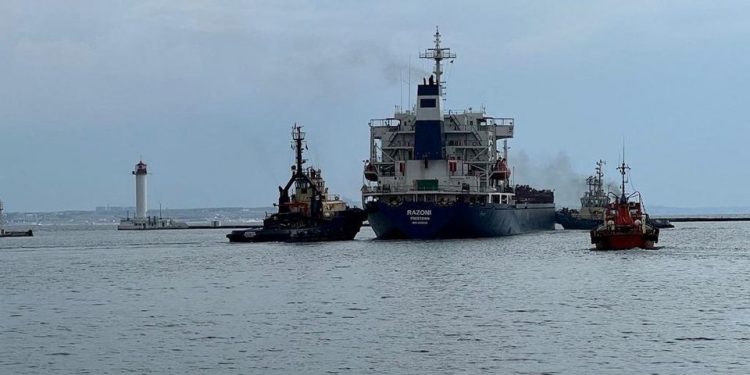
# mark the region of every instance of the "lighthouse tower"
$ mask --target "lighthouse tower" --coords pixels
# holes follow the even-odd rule
[[[184,222],[174,220],[170,218],[162,218],[160,213],[158,217],[147,217],[147,166],[141,159],[132,173],[135,177],[136,181],[136,211],[133,218],[128,217],[121,220],[117,230],[145,230],[168,229],[185,229],[190,227]]]
[[[135,170],[131,173],[136,176],[136,212],[134,220],[146,220],[147,204],[147,165],[142,160],[135,166]]]

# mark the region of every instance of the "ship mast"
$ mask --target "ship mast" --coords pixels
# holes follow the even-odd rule
[[[626,165],[624,157],[624,152],[623,155],[623,159],[620,166],[617,167],[617,169],[620,173],[622,178],[621,179],[621,192],[622,194],[620,199],[622,204],[623,203],[627,203],[627,199],[625,195],[625,189],[626,177],[627,171],[631,168],[627,165]]]
[[[295,181],[307,184],[313,191],[315,196],[320,197],[322,194],[307,174],[304,173],[303,166],[305,159],[303,159],[303,151],[305,136],[305,132],[301,132],[302,126],[299,126],[295,123],[292,130],[292,143],[295,153],[296,162],[294,167],[294,172],[286,186],[282,191],[287,191]]]
[[[304,144],[305,133],[301,131],[302,127],[295,124],[292,129],[292,147],[295,151],[295,164],[292,168],[293,173],[285,187],[279,187],[279,213],[288,212],[288,202],[290,201],[289,192],[290,187],[296,183],[297,188],[303,185],[312,189],[312,196],[310,200],[310,217],[318,217],[321,213],[321,202],[322,194],[307,174],[305,174],[302,167],[305,161],[302,156]]]
[[[435,47],[427,49],[425,52],[420,54],[420,58],[435,60],[435,67],[433,72],[435,75],[436,81],[439,87],[438,93],[441,97],[443,93],[442,68],[442,59],[452,59],[456,58],[456,54],[451,52],[449,48],[441,48],[441,35],[437,26],[435,35],[434,33],[435,41]]]
[[[606,163],[606,162],[600,159],[596,164],[597,165],[596,170],[596,180],[597,178],[596,185],[596,189],[595,191],[596,195],[603,195],[603,179],[604,175],[603,171],[603,167]]]
[[[294,175],[295,178],[299,178],[303,175],[303,171],[302,166],[304,162],[302,155],[302,150],[303,142],[305,138],[305,133],[301,131],[301,126],[299,126],[295,123],[292,130],[293,146],[295,148],[296,162],[296,169]]]

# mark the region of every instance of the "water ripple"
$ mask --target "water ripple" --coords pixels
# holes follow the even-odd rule
[[[473,373],[544,374],[615,373],[750,373],[750,357],[746,353],[750,289],[750,243],[745,239],[750,223],[680,223],[676,229],[663,231],[659,251],[591,252],[586,231],[560,231],[503,238],[450,241],[374,241],[369,227],[355,241],[334,243],[230,245],[222,240],[225,233],[216,230],[133,233],[97,230],[39,232],[38,236],[20,241],[0,241],[0,373],[66,374],[71,373],[390,373],[394,374]]]

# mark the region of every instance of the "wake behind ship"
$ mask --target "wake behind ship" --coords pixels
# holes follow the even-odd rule
[[[514,119],[488,116],[484,111],[465,110],[461,112],[443,111],[442,63],[444,59],[455,59],[456,55],[440,45],[440,33],[435,33],[435,45],[419,57],[435,61],[434,74],[417,86],[417,102],[414,110],[397,110],[392,118],[370,120],[370,156],[364,171],[366,182],[361,190],[369,221],[378,238],[416,238],[420,239],[486,237],[512,235],[533,231],[554,229],[555,209],[553,192],[549,190],[537,190],[527,186],[513,186],[510,182],[511,171],[508,166],[507,139],[513,137]]]

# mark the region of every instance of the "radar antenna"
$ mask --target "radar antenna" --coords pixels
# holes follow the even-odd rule
[[[626,175],[627,175],[629,169],[631,168],[625,163],[624,150],[623,151],[623,158],[620,166],[617,167],[617,169],[620,173],[622,177],[621,182],[621,202],[627,202],[627,200],[625,194],[625,185],[627,181]]]
[[[443,59],[456,59],[456,54],[451,52],[449,48],[445,48],[441,47],[441,34],[439,33],[439,29],[436,25],[436,33],[434,34],[435,40],[435,47],[427,49],[425,52],[420,54],[420,58],[435,60],[435,67],[433,73],[435,74],[436,82],[439,87],[439,95],[442,96],[443,92],[443,88],[442,73],[443,73],[441,64]]]

